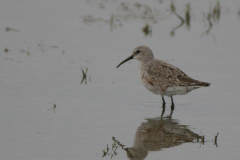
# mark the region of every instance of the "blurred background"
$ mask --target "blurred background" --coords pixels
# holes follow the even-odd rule
[[[1,150],[0,159],[16,159],[20,160],[33,159],[39,160],[82,159],[185,159],[238,159],[240,155],[239,150],[240,145],[238,141],[240,137],[239,81],[240,21],[240,2],[236,0],[184,0],[180,1],[160,0],[69,0],[20,0],[9,0],[0,2],[0,30],[1,34],[0,43],[0,136]],[[155,57],[177,66],[192,78],[211,83],[211,87],[198,89],[186,95],[174,96],[175,110],[170,118],[170,111],[171,99],[166,97],[167,106],[163,116],[161,96],[152,94],[142,85],[138,75],[138,64],[137,60],[132,60],[116,69],[117,65],[132,54],[133,49],[140,45],[148,45],[152,50]]]

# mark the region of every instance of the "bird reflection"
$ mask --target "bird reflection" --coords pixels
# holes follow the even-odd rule
[[[146,158],[148,154],[149,151],[159,151],[164,148],[169,148],[181,145],[181,144],[189,142],[196,142],[194,141],[201,137],[200,136],[189,129],[187,125],[183,125],[179,124],[179,121],[175,119],[171,119],[171,116],[165,117],[161,117],[145,119],[148,121],[142,123],[137,129],[134,141],[133,147],[129,148],[124,148],[127,153],[127,157],[132,160],[142,160]]]

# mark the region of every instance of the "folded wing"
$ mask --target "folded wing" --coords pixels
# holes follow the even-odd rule
[[[160,60],[154,59],[154,60],[147,64],[146,65],[145,67],[147,68],[146,71],[147,74],[153,83],[158,85],[166,87],[173,86],[209,86],[210,84],[210,83],[198,81],[198,80],[193,79],[183,72],[183,71],[176,67],[170,64]]]

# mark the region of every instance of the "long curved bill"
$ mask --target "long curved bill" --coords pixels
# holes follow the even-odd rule
[[[132,55],[126,59],[119,64],[116,68],[117,68],[124,63],[132,59],[133,59],[133,55]]]

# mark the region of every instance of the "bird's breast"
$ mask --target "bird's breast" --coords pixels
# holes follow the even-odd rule
[[[151,77],[152,76],[149,76],[147,72],[143,70],[139,70],[139,75],[143,85],[150,91],[155,94],[165,95],[164,94],[166,90],[166,87],[160,85],[155,82]]]

